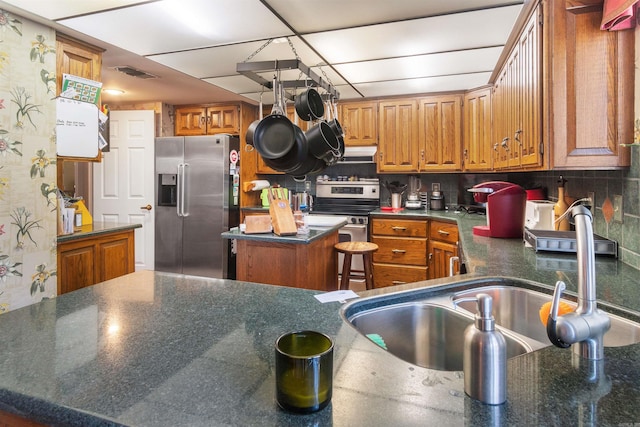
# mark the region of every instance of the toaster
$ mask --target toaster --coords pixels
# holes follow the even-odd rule
[[[545,200],[527,200],[525,210],[525,227],[529,229],[546,230],[555,230],[554,222],[555,220],[554,211],[554,202]]]

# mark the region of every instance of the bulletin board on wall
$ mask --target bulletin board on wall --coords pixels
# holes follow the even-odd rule
[[[93,103],[58,97],[56,100],[56,135],[57,155],[60,156],[94,158],[98,155],[99,149],[99,113],[98,106]]]

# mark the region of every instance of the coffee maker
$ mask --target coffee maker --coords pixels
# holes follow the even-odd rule
[[[523,234],[525,217],[525,211],[527,195],[525,190],[520,186],[512,183],[499,181],[491,181],[475,185],[467,191],[474,193],[474,199],[477,203],[484,204],[486,208],[487,225],[473,227],[473,234],[480,236],[500,238],[522,238]]]

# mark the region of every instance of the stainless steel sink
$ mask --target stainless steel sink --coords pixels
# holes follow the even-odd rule
[[[448,285],[415,289],[355,300],[342,307],[340,316],[363,335],[376,334],[382,338],[389,352],[412,364],[438,370],[462,370],[463,333],[466,326],[472,322],[475,311],[475,302],[453,303],[459,298],[473,296],[480,292],[487,293],[493,297],[493,307],[497,328],[504,334],[508,344],[508,357],[512,357],[551,345],[539,317],[539,310],[545,302],[550,301],[553,290],[550,286],[519,279],[496,277],[462,280]],[[640,314],[604,304],[599,303],[599,307],[611,316],[611,328],[605,335],[605,346],[609,347],[629,345],[640,342]]]
[[[406,361],[416,365],[432,369],[452,371],[462,370],[463,336],[465,328],[473,322],[473,316],[455,311],[447,307],[420,302],[415,302],[377,308],[356,314],[350,320],[351,324],[359,331],[364,334],[377,334],[382,337],[389,352]],[[531,351],[531,346],[505,333],[507,345],[507,357],[513,357]]]
[[[453,297],[454,301],[459,298],[473,296],[482,292],[492,296],[494,304],[494,315],[497,324],[512,331],[541,342],[548,342],[546,331],[540,320],[539,313],[540,307],[545,303],[551,300],[551,296],[534,290],[509,286],[488,286],[456,293]],[[611,328],[604,336],[604,347],[616,347],[628,345],[640,342],[640,324],[613,314],[609,313],[611,321]],[[461,302],[458,306],[469,311],[474,311],[474,302]]]

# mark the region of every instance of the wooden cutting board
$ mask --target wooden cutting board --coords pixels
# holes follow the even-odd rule
[[[244,233],[249,234],[264,233],[271,232],[272,230],[271,216],[266,214],[264,215],[249,215],[245,217],[245,228]]]

